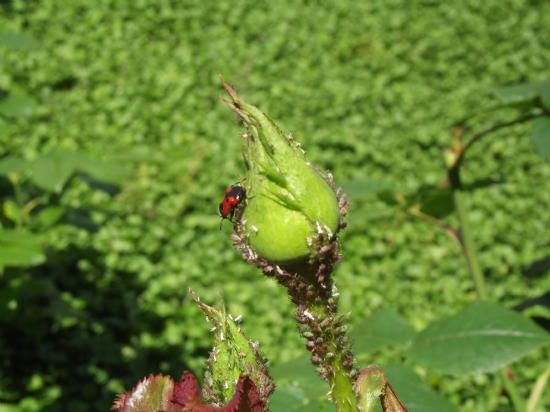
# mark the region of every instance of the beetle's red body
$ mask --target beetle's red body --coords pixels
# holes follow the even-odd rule
[[[235,209],[243,199],[246,194],[245,188],[239,185],[233,185],[227,189],[223,199],[219,206],[219,211],[223,220],[226,219],[232,220]],[[221,222],[220,224],[220,231],[221,229]]]

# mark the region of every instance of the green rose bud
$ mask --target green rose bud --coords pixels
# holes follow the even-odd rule
[[[267,403],[268,396],[274,391],[274,384],[264,364],[265,360],[259,349],[259,345],[249,340],[242,331],[238,323],[239,319],[234,319],[227,313],[223,300],[221,309],[204,304],[194,295],[193,291],[189,289],[192,298],[204,313],[207,319],[213,326],[211,330],[214,340],[213,349],[209,358],[206,362],[207,368],[204,385],[204,393],[208,395],[209,401],[218,404],[225,404],[232,399],[239,379],[242,375],[248,375],[253,381],[258,389],[261,401]]]
[[[340,221],[340,210],[334,189],[327,183],[332,177],[323,175],[305,159],[305,153],[291,135],[285,136],[270,117],[240,99],[233,88],[221,80],[232,101],[227,103],[243,121],[247,130],[243,135],[246,140],[243,150],[243,155],[248,172],[246,179],[246,205],[241,217],[239,233],[244,236],[244,240],[258,256],[273,264],[286,264],[307,260],[320,251],[314,248],[315,240],[321,238],[330,240],[339,229]]]

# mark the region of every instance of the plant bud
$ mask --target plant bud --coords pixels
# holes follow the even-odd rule
[[[247,131],[242,135],[246,140],[243,150],[243,157],[248,171],[246,179],[246,199],[240,222],[239,233],[244,234],[244,241],[262,258],[276,264],[285,264],[308,260],[319,252],[315,248],[319,239],[326,239],[324,245],[331,240],[339,229],[340,212],[335,192],[328,183],[329,179],[322,174],[307,161],[305,153],[291,135],[285,136],[278,128],[272,119],[255,107],[247,104],[238,97],[234,89],[222,80],[222,82],[232,101],[227,103],[243,121]]]
[[[267,405],[267,400],[274,387],[273,382],[264,364],[265,360],[259,350],[258,344],[247,339],[237,323],[226,311],[225,306],[222,299],[222,308],[212,307],[200,302],[190,289],[191,296],[213,326],[211,330],[214,341],[213,349],[208,360],[206,361],[207,369],[205,377],[204,392],[208,395],[209,401],[218,404],[225,404],[231,400],[233,396],[241,375],[248,375],[257,386],[261,401]]]

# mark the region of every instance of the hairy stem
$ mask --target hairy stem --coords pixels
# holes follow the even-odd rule
[[[314,319],[322,318],[327,320],[331,320],[330,324],[325,328],[320,327],[323,339],[327,349],[315,352],[321,361],[319,368],[325,369],[324,378],[329,382],[332,399],[338,412],[357,412],[356,400],[350,375],[351,366],[349,363],[351,362],[349,349],[341,342],[346,342],[346,325],[337,321],[338,316],[335,311],[329,309],[329,305],[324,305],[314,304],[309,307],[309,312]],[[348,320],[344,316],[343,320]],[[311,330],[315,330],[314,326]]]
[[[335,373],[331,385],[331,393],[338,412],[357,412],[358,410],[355,397],[350,379],[344,372],[340,362],[339,365],[335,365]]]

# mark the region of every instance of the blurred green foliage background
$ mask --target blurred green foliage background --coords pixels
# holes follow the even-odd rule
[[[81,175],[73,178],[55,201],[73,211],[43,235],[47,262],[30,270],[7,268],[0,279],[0,411],[96,411],[108,409],[116,393],[152,372],[178,376],[188,368],[200,377],[210,344],[207,324],[187,293],[189,286],[208,304],[217,304],[221,292],[232,315],[244,315],[242,326],[250,338],[257,339],[273,366],[294,358],[304,351],[293,322],[293,308],[283,291],[241,260],[228,238],[229,223],[220,236],[215,212],[226,188],[246,174],[241,159],[241,127],[221,101],[220,72],[247,102],[259,107],[303,144],[311,161],[333,173],[337,182],[369,178],[389,182],[404,192],[440,182],[446,177],[439,152],[451,142],[451,128],[457,120],[495,104],[491,90],[507,84],[550,78],[550,2],[542,0],[436,1],[297,1],[43,0],[1,0],[0,28],[34,35],[41,45],[33,51],[0,46],[0,90],[21,89],[39,103],[27,116],[0,119],[0,157],[15,155],[31,160],[53,151],[80,152],[91,158],[130,164],[135,174],[120,187],[99,185]],[[389,214],[384,203],[370,196],[353,198],[349,227],[342,235],[344,258],[334,276],[341,293],[341,309],[356,323],[379,308],[393,307],[418,330],[435,320],[452,314],[476,297],[465,263],[456,245],[440,229],[405,216]],[[532,277],[523,276],[521,268],[550,255],[550,168],[529,145],[530,125],[525,124],[493,134],[469,152],[464,174],[465,183],[487,178],[492,183],[472,192],[470,216],[492,299],[510,307],[550,291],[548,272]],[[417,370],[432,386],[464,411],[506,410],[505,399],[494,389],[492,374],[458,378]],[[548,367],[548,349],[542,349],[512,367],[525,395],[536,376]],[[511,117],[487,113],[470,124],[477,130]],[[379,351],[361,364],[392,362],[392,351]],[[0,178],[1,196],[13,195],[8,179]]]

